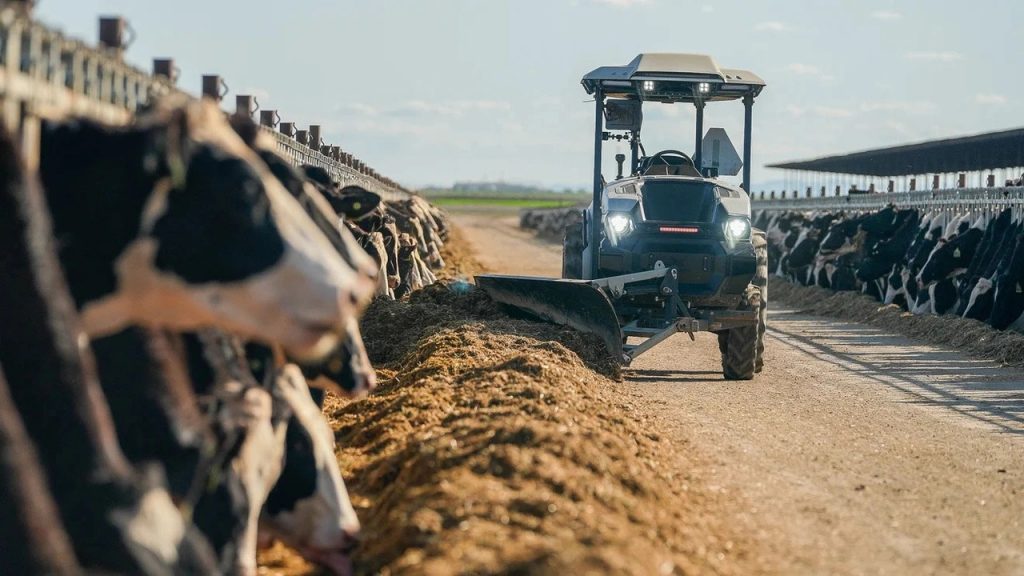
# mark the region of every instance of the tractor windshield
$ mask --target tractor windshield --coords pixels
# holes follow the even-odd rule
[[[649,180],[643,183],[641,190],[642,204],[645,218],[650,221],[679,222],[709,222],[712,218],[715,199],[714,184],[696,181]]]

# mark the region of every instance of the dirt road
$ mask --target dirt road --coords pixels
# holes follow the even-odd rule
[[[858,325],[811,317],[776,307],[770,315],[766,370],[752,382],[723,382],[716,342],[712,336],[676,337],[637,360],[627,372],[623,387],[638,397],[663,428],[658,432],[707,456],[708,468],[694,472],[719,490],[732,496],[733,508],[718,511],[757,534],[751,566],[772,566],[771,571],[793,574],[1024,574],[1024,373]],[[539,241],[517,229],[515,217],[467,213],[453,215],[484,264],[496,273],[559,275],[560,247]]]

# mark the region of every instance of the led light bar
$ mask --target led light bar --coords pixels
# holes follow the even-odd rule
[[[659,229],[660,232],[671,233],[681,233],[690,234],[699,233],[700,229],[697,227],[692,227],[664,226],[660,226]]]

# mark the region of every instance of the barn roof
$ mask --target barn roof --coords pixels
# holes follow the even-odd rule
[[[799,161],[794,161],[768,165],[769,168],[775,168],[834,173],[877,176],[898,176],[937,173],[965,172],[1024,166],[1024,127],[1011,130],[938,140]]]

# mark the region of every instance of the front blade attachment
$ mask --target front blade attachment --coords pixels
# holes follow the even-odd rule
[[[517,308],[549,322],[570,326],[580,331],[594,334],[601,338],[612,357],[619,362],[626,362],[623,352],[623,338],[617,315],[606,294],[586,281],[503,275],[477,275],[476,285],[483,289],[495,301]]]

